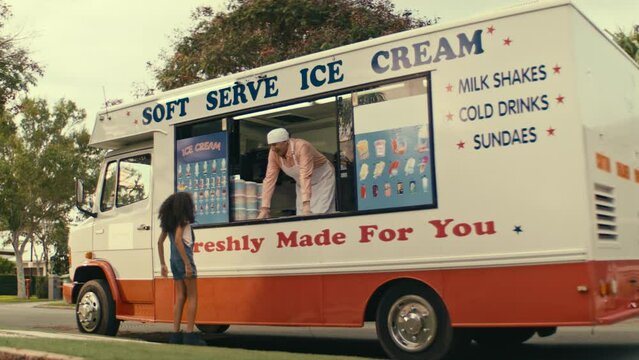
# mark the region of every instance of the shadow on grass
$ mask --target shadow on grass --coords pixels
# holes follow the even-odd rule
[[[353,356],[382,359],[387,358],[378,341],[374,340],[327,338],[319,338],[284,336],[259,335],[251,334],[222,334],[218,335],[208,334],[201,335],[209,346],[213,346],[236,349],[268,351],[275,351],[310,354],[327,355]],[[127,331],[121,331],[117,336],[154,342],[167,342],[170,334],[165,332],[145,333],[138,333]]]
[[[455,356],[450,357],[448,360],[483,360],[487,359],[494,360],[564,360],[578,359],[599,360],[634,360],[639,359],[639,345],[600,344],[524,344],[518,347],[507,349],[486,349],[474,344],[469,350]]]

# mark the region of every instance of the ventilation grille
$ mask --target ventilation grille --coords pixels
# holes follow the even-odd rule
[[[595,190],[594,195],[596,212],[597,235],[599,240],[608,241],[613,240],[611,241],[617,240],[618,236],[617,229],[617,225],[616,206],[614,194],[614,188],[609,186],[599,184],[595,184]]]

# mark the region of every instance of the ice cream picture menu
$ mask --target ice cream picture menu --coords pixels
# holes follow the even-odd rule
[[[433,204],[432,173],[432,160],[430,150],[430,138],[425,101],[423,105],[425,112],[421,114],[403,114],[403,109],[415,108],[402,103],[409,101],[422,102],[426,97],[415,96],[410,98],[376,104],[368,105],[359,111],[355,110],[356,127],[355,132],[356,152],[355,156],[359,210],[382,209]],[[400,121],[382,116],[406,117]],[[371,122],[368,126],[358,126],[364,122]],[[401,127],[383,128],[386,126],[399,125]]]
[[[183,191],[191,193],[195,204],[195,220],[197,224],[206,224],[225,223],[229,221],[229,204],[227,160],[227,134],[222,132],[178,140],[176,143],[176,191]]]

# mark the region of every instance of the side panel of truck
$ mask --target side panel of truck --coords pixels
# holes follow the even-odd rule
[[[591,298],[576,291],[578,284],[590,285],[591,267],[586,263],[590,233],[589,203],[585,193],[582,131],[578,113],[577,72],[571,44],[575,35],[559,20],[576,16],[568,6],[493,20],[386,44],[344,56],[344,63],[358,62],[367,65],[376,52],[443,38],[454,38],[460,33],[470,34],[481,28],[485,54],[436,64],[431,69],[432,105],[439,208],[416,211],[215,228],[198,229],[195,258],[200,276],[201,306],[199,321],[233,323],[354,325],[361,324],[368,299],[384,284],[397,278],[416,279],[434,288],[446,302],[455,325],[586,323],[592,320]],[[333,239],[338,233],[340,241],[321,246],[300,246],[303,236]],[[156,298],[167,298],[171,290],[164,279],[156,282]],[[155,135],[156,147],[172,148],[170,135]],[[158,201],[172,191],[172,178],[170,184],[158,184]],[[492,116],[470,119],[469,111],[483,111],[492,107]],[[168,304],[157,311],[163,321],[171,320]],[[520,136],[520,141],[494,142],[494,137]],[[538,32],[523,31],[540,23],[549,24]],[[398,75],[404,76],[417,70],[400,68]],[[159,267],[156,262],[155,277],[159,277]],[[167,167],[162,171],[173,173],[174,169]],[[532,104],[526,110],[520,103]],[[531,311],[518,311],[524,306]]]

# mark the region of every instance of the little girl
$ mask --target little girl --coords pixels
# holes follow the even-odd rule
[[[164,242],[168,234],[171,246],[170,259],[171,270],[175,281],[176,297],[176,303],[174,309],[174,332],[171,336],[169,343],[195,345],[206,345],[193,330],[197,307],[197,287],[196,278],[197,272],[193,257],[193,246],[195,238],[191,225],[194,221],[194,203],[189,193],[179,192],[169,196],[161,205],[159,211],[159,218],[162,232],[158,240],[158,249],[160,260],[162,277],[168,277],[168,271],[164,258]],[[180,329],[183,308],[186,301],[187,305],[186,330],[183,335]]]

